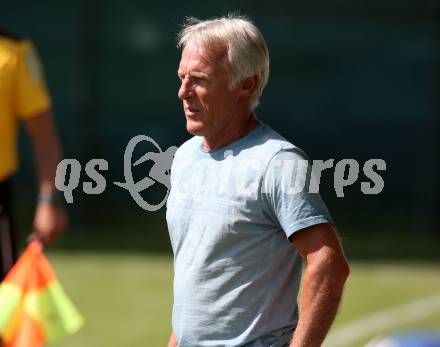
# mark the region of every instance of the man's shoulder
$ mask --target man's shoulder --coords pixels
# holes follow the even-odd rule
[[[270,126],[263,124],[262,127],[263,130],[262,135],[265,139],[267,143],[268,146],[275,146],[281,148],[281,149],[294,148],[296,147],[293,143],[288,140],[282,135],[276,131],[271,128]]]
[[[16,38],[8,36],[0,31],[0,65],[2,65],[6,68],[11,69],[11,72],[17,68],[17,63],[20,59],[24,59],[29,52],[33,50],[33,46],[31,41],[27,39],[23,38]]]
[[[244,149],[249,152],[256,155],[261,156],[273,157],[280,152],[293,150],[297,147],[288,140],[283,136],[274,130],[269,126],[265,124],[261,124],[256,130],[254,135],[247,142],[243,144]]]
[[[277,149],[278,149],[275,154],[276,155],[284,156],[288,157],[292,157],[298,156],[303,158],[307,158],[307,156],[303,149],[297,146],[275,131],[273,129],[269,128],[268,136],[269,138],[268,144],[269,143]]]

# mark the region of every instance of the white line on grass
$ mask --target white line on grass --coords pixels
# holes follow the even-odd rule
[[[400,325],[426,317],[436,312],[440,312],[440,293],[416,300],[397,307],[377,312],[354,321],[330,333],[322,347],[342,347],[350,344],[377,331],[380,331],[395,326]]]

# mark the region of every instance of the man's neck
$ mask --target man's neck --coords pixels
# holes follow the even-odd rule
[[[202,145],[204,150],[208,151],[212,151],[226,146],[245,136],[260,124],[256,118],[255,114],[251,113],[239,123],[232,122],[225,125],[225,126],[222,130],[222,137],[217,134],[214,136],[204,136]]]

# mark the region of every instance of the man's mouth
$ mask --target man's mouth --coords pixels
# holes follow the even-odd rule
[[[194,113],[199,112],[199,110],[194,108],[187,107],[186,109],[185,107],[185,112],[188,113]]]

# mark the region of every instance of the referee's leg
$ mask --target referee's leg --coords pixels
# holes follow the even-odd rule
[[[0,279],[3,280],[7,273],[14,263],[16,259],[16,250],[15,237],[13,229],[11,211],[11,197],[10,182],[8,180],[0,182],[0,275]]]

